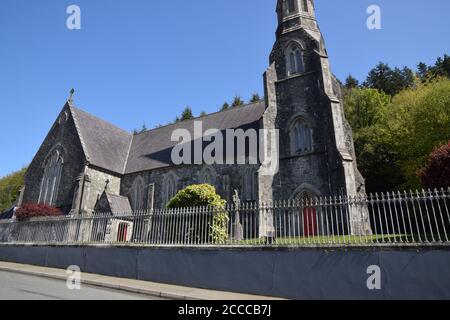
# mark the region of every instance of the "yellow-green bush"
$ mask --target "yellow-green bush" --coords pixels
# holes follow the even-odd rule
[[[228,225],[229,219],[228,214],[225,209],[226,203],[216,192],[216,190],[213,186],[206,184],[199,185],[193,185],[186,188],[177,193],[174,198],[171,199],[167,206],[168,209],[200,207],[208,207],[213,214],[212,220],[208,226],[208,235],[213,243],[222,244],[228,240]],[[196,236],[203,233],[198,228],[198,226],[193,226],[198,229],[190,231]]]

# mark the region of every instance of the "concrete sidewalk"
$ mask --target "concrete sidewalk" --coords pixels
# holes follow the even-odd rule
[[[178,300],[280,300],[280,298],[225,292],[179,286],[129,279],[112,277],[85,273],[82,273],[81,282],[86,285],[125,291],[140,294],[144,294],[156,297]],[[66,270],[42,267],[12,263],[4,262],[0,262],[0,270],[55,279],[66,281],[68,276]]]

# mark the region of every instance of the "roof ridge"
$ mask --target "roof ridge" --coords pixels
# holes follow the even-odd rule
[[[72,117],[74,121],[75,127],[79,137],[82,148],[85,154],[86,158],[87,161],[90,162],[90,157],[87,151],[87,148],[82,135],[81,132],[77,117],[75,112],[72,111],[77,110],[79,110],[69,103],[67,103],[68,108],[72,115]]]
[[[233,107],[230,107],[229,109],[218,111],[208,114],[204,116],[201,116],[186,120],[180,121],[178,122],[165,125],[151,129],[133,135],[134,138],[134,136],[138,136],[143,134],[172,126],[183,123],[186,123],[190,121],[194,121],[202,118],[206,118],[215,115],[222,113],[228,113],[226,112],[236,111],[237,109],[241,109],[252,106],[258,104],[264,103],[264,99],[260,101],[246,104]]]
[[[125,174],[129,159],[130,154],[131,152],[131,148],[132,148],[135,136],[136,135],[132,135],[132,137],[131,137],[128,149],[125,160],[122,174]]]

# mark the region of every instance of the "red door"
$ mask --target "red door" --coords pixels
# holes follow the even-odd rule
[[[127,238],[127,233],[128,225],[124,223],[120,223],[122,224],[119,224],[118,233],[118,242],[126,242]]]
[[[303,211],[303,221],[304,235],[307,237],[317,236],[318,235],[317,224],[317,218],[316,209],[312,208],[305,208]]]

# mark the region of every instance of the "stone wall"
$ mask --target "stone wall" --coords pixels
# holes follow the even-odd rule
[[[106,190],[112,194],[120,195],[121,178],[117,175],[112,173],[108,173],[98,168],[88,167],[86,171],[87,176],[86,178],[83,205],[83,211],[87,213],[92,213],[98,200],[102,194]]]
[[[28,246],[0,245],[0,261],[12,262],[65,269],[72,265],[80,266],[82,272],[209,289],[262,295],[304,300],[330,299],[375,300],[410,299],[450,299],[450,274],[447,269],[450,262],[450,251],[448,247],[373,248],[319,248],[315,249],[251,248],[171,248],[95,246]]]
[[[330,71],[328,59],[323,44],[316,39],[308,32],[302,29],[279,35],[270,57],[275,73],[270,78],[266,78],[266,88],[272,85],[272,90],[266,90],[268,101],[275,101],[275,106],[269,106],[264,118],[275,118],[273,127],[280,130],[280,173],[274,177],[272,189],[274,199],[285,199],[293,197],[304,190],[315,196],[346,195],[354,195],[356,191],[363,189],[364,180],[357,169],[351,129],[345,119],[343,107],[339,100],[340,96],[339,86]],[[313,145],[312,150],[299,155],[292,151],[291,135],[292,125],[299,118],[303,119],[312,127]],[[286,49],[293,43],[298,43],[303,49],[304,73],[287,77],[286,62]]]
[[[144,192],[145,197],[144,204],[148,204],[148,185],[155,184],[154,203],[154,208],[164,208],[166,204],[164,191],[165,179],[170,175],[176,178],[176,188],[178,191],[190,185],[204,183],[208,182],[201,180],[206,170],[210,171],[214,181],[209,181],[209,183],[215,186],[218,193],[230,204],[232,200],[233,190],[238,190],[242,195],[243,187],[243,178],[248,169],[255,173],[259,166],[241,165],[216,165],[210,166],[194,165],[192,166],[180,166],[172,168],[154,170],[152,171],[132,174],[124,176],[121,187],[121,194],[131,199],[132,189],[134,181],[139,178],[143,179],[146,188]],[[130,201],[132,208],[134,204]],[[143,209],[147,209],[146,205]]]
[[[23,203],[37,203],[39,200],[40,188],[42,179],[44,172],[44,162],[48,155],[56,148],[61,151],[64,159],[64,163],[59,186],[59,191],[56,202],[56,206],[61,208],[67,214],[71,209],[78,176],[83,172],[85,160],[84,154],[71,113],[66,106],[61,112],[35,156],[26,174],[25,181],[25,189],[23,199]]]

